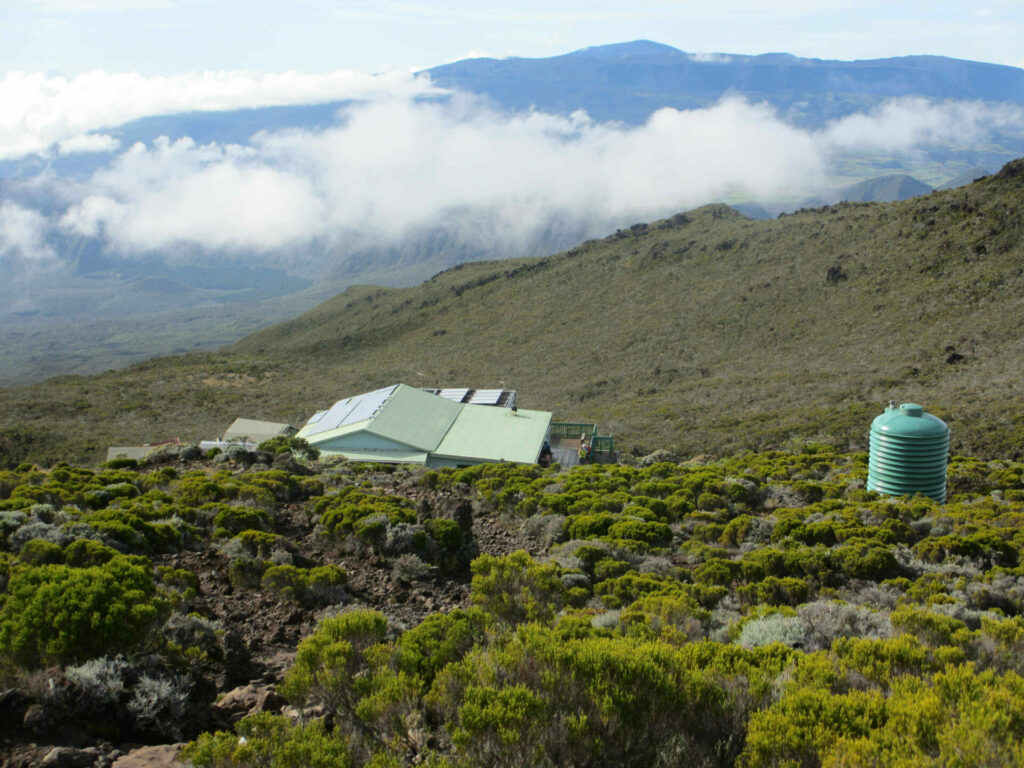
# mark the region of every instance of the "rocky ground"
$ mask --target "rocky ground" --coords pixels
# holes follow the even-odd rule
[[[281,504],[274,513],[274,532],[290,539],[304,560],[317,565],[333,564],[344,568],[349,577],[341,600],[329,606],[305,606],[256,589],[234,587],[229,573],[230,558],[213,546],[154,556],[154,565],[186,570],[195,576],[199,585],[188,609],[224,628],[221,657],[206,671],[207,690],[192,693],[199,700],[180,736],[187,741],[203,730],[226,728],[246,714],[263,711],[288,712],[287,701],[276,691],[295,656],[297,644],[327,615],[355,606],[379,609],[401,627],[413,627],[429,614],[469,604],[469,559],[479,553],[500,555],[523,549],[539,555],[543,547],[522,532],[520,525],[487,512],[461,492],[426,489],[406,473],[371,475],[373,489],[405,497],[434,517],[457,519],[467,535],[460,563],[448,569],[434,567],[412,578],[396,570],[395,559],[370,552],[352,552],[327,539],[314,523],[305,502]],[[32,766],[119,768],[156,768],[173,765],[180,745],[96,740],[95,722],[84,728],[74,721],[73,709],[60,696],[24,695],[24,685],[0,692],[0,768],[28,768]],[[30,684],[56,690],[72,687],[58,667],[39,674]],[[176,464],[179,471],[225,467],[194,460]]]

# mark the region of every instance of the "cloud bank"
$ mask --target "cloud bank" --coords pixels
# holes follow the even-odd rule
[[[338,100],[378,98],[383,95],[405,97],[434,91],[428,80],[402,71],[371,75],[345,69],[325,74],[277,73],[234,71],[197,72],[165,77],[148,77],[133,73],[90,72],[71,79],[34,73],[8,72],[0,82],[0,160],[43,152],[56,143],[147,116],[199,110],[226,110],[242,108],[321,103]]]
[[[205,250],[286,267],[301,257],[303,274],[314,277],[329,270],[330,262],[363,248],[398,245],[439,227],[449,227],[482,258],[543,241],[555,228],[592,237],[624,224],[653,219],[721,199],[803,198],[822,186],[833,156],[865,150],[910,153],[941,143],[982,141],[990,132],[1024,125],[1024,114],[1019,108],[905,99],[891,102],[869,113],[842,118],[816,133],[790,126],[769,107],[730,97],[709,108],[684,111],[662,108],[640,126],[598,123],[580,111],[567,117],[534,112],[511,115],[495,111],[474,97],[458,93],[443,101],[410,99],[431,85],[409,80],[394,94],[355,104],[339,113],[336,124],[324,130],[291,130],[257,134],[246,144],[198,144],[190,139],[156,141],[119,149],[113,136],[82,132],[82,120],[60,151],[117,151],[109,164],[78,185],[53,183],[65,201],[45,215],[24,206],[3,208],[0,255],[8,261],[48,263],[54,258],[51,234],[101,238],[111,251],[139,258]]]
[[[730,195],[767,196],[819,182],[823,170],[813,137],[778,120],[768,108],[733,99],[696,111],[660,110],[638,129],[594,123],[581,112],[566,118],[537,113],[507,117],[466,98],[443,104],[394,100],[353,108],[339,126],[320,132],[293,131],[255,136],[252,146],[198,146],[187,140],[133,146],[108,169],[94,175],[91,193],[63,217],[63,225],[83,235],[103,234],[125,251],[136,252],[189,243],[208,247],[268,250],[317,238],[332,239],[357,230],[362,237],[393,242],[454,212],[487,211],[505,236],[542,227],[552,214],[605,222],[672,212]]]
[[[818,137],[825,151],[878,150],[900,153],[911,152],[919,148],[946,143],[961,145],[976,144],[995,131],[1006,129],[1021,130],[1024,125],[1024,109],[1011,105],[991,105],[978,102],[952,102],[935,103],[921,97],[909,97],[889,101],[869,113],[854,114],[830,123]]]

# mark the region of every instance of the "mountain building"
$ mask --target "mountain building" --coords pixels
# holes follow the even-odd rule
[[[514,391],[457,389],[423,390],[403,384],[395,385],[339,400],[331,408],[315,413],[297,434],[325,455],[340,455],[354,461],[423,464],[430,467],[461,467],[490,462],[535,463],[549,434],[553,413],[516,408]]]
[[[260,443],[278,436],[289,437],[294,436],[298,431],[293,425],[240,418],[237,418],[225,432],[222,441],[229,443],[233,442],[250,443]]]

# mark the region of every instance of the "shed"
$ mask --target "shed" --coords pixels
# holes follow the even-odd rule
[[[292,437],[299,431],[294,427],[288,424],[275,423],[249,419],[237,418],[226,431],[222,439],[226,442],[259,443],[277,436]]]

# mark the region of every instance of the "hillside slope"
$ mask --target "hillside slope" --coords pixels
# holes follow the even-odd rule
[[[1024,159],[972,185],[897,203],[844,204],[756,222],[724,206],[709,206],[650,225],[641,224],[553,257],[464,264],[409,289],[354,287],[292,321],[267,329],[217,353],[163,359],[92,377],[60,377],[35,386],[0,391],[0,422],[7,458],[99,460],[106,445],[173,437],[196,439],[217,434],[236,416],[301,422],[339,396],[398,381],[426,385],[508,386],[519,390],[522,407],[553,409],[557,418],[595,420],[618,437],[618,447],[640,453],[658,447],[714,453],[785,444],[796,437],[826,440],[844,447],[863,447],[870,420],[889,399],[916,400],[951,423],[955,451],[1020,456],[1024,426],[1024,385],[1019,374],[1024,348],[1018,321],[1024,313]]]

